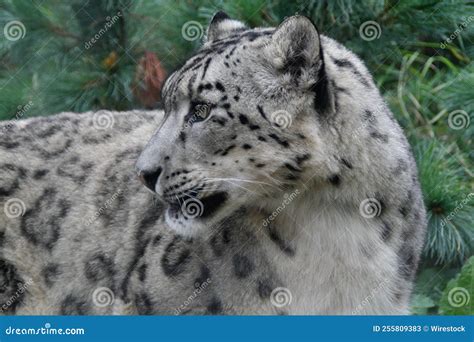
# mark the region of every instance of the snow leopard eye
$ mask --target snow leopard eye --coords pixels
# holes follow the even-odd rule
[[[200,122],[206,120],[210,115],[211,110],[211,106],[209,103],[199,102],[192,102],[191,104],[190,111],[189,115],[190,117],[189,121],[192,121],[192,123]]]

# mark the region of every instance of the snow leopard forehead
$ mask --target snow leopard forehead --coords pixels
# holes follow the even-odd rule
[[[197,96],[204,90],[210,90],[213,85],[206,82],[210,77],[215,79],[218,75],[211,75],[218,72],[220,76],[235,76],[245,57],[250,43],[255,47],[266,42],[275,30],[274,28],[263,28],[245,29],[241,28],[234,31],[224,38],[212,41],[207,41],[196,54],[189,58],[181,68],[171,74],[165,83],[162,93],[162,97],[165,103],[165,108],[171,109],[173,105],[178,99],[178,90],[187,93],[188,98],[193,98]],[[238,56],[234,53],[240,49]]]

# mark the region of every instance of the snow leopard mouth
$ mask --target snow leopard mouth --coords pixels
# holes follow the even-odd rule
[[[187,196],[177,197],[171,201],[167,201],[167,213],[169,217],[177,219],[182,217],[186,220],[193,219],[205,219],[210,217],[220,209],[224,205],[228,198],[228,193],[220,191],[222,192],[216,192],[201,198]]]

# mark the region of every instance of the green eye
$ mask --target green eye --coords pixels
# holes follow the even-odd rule
[[[192,114],[192,118],[193,122],[199,122],[204,120],[209,117],[211,109],[211,108],[210,104],[206,103],[196,103],[192,104],[192,111],[191,109]]]

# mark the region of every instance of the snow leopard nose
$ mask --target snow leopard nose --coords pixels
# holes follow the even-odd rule
[[[138,175],[139,178],[142,183],[148,188],[154,192],[155,192],[155,190],[156,184],[162,172],[162,169],[163,168],[159,167],[154,170],[139,170]]]

